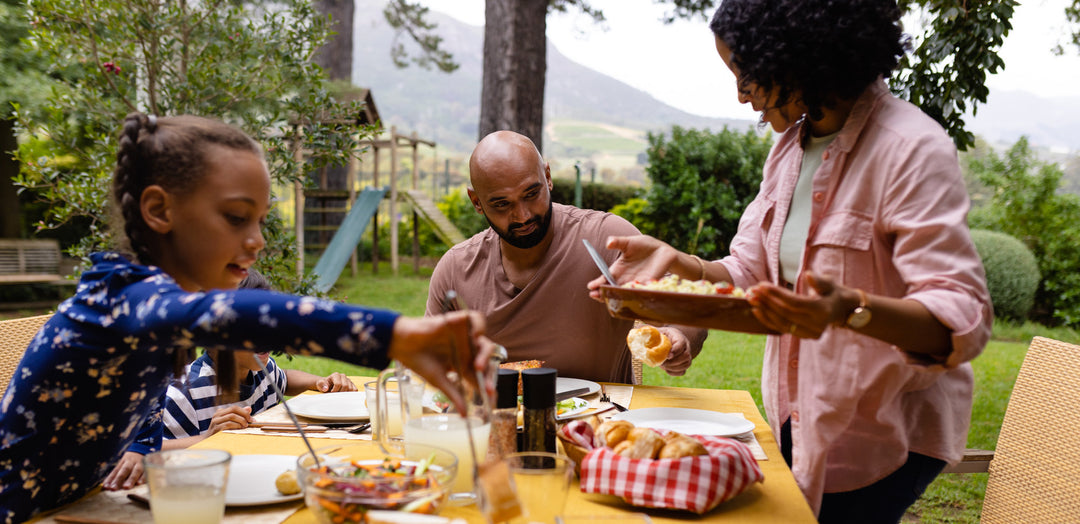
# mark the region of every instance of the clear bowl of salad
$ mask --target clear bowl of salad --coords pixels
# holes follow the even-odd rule
[[[436,514],[447,500],[457,469],[457,458],[451,451],[436,447],[409,443],[402,454],[386,454],[374,443],[366,441],[327,447],[315,450],[320,462],[316,465],[310,452],[300,456],[297,465],[297,475],[304,492],[305,504],[322,524],[333,524],[367,522],[366,513],[370,510],[388,510],[428,514]]]

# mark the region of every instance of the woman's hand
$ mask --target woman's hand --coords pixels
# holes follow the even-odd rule
[[[251,406],[246,406],[242,407],[233,405],[217,410],[212,417],[206,436],[213,435],[220,431],[234,429],[245,429],[253,420],[251,414]]]
[[[807,272],[803,277],[811,292],[810,294],[799,294],[786,288],[769,283],[760,283],[751,288],[748,294],[748,300],[751,305],[753,314],[764,326],[777,332],[790,334],[803,338],[818,339],[829,326],[843,322],[846,313],[853,309],[849,295],[855,295],[855,291],[837,284],[831,278]],[[855,297],[855,305],[859,301]]]
[[[465,401],[461,392],[447,374],[451,371],[465,371],[463,379],[477,386],[475,369],[486,373],[495,344],[483,335],[486,329],[483,317],[480,313],[472,311],[456,311],[441,315],[429,317],[399,317],[395,323],[389,357],[400,362],[423,377],[426,381],[444,392],[458,411],[464,413]],[[493,394],[493,385],[487,384],[489,394]]]
[[[669,271],[675,262],[679,252],[667,244],[653,237],[645,235],[623,237],[610,237],[605,246],[609,249],[616,249],[622,252],[621,256],[611,266],[611,272],[617,282],[622,283],[638,280],[643,282],[659,278]],[[608,283],[604,277],[600,276],[587,284],[591,298],[602,301],[599,291],[599,287]]]
[[[144,481],[143,454],[130,451],[126,451],[116,465],[103,482],[103,489],[110,491],[125,489],[130,489]]]
[[[334,372],[327,376],[320,378],[315,382],[315,386],[318,391],[326,393],[329,392],[346,392],[357,391],[356,385],[345,375],[339,372]]]

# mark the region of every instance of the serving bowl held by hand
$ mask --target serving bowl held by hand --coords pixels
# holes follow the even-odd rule
[[[316,450],[321,465],[317,468],[310,453],[302,454],[297,461],[298,477],[304,490],[305,503],[321,523],[330,524],[366,522],[365,513],[369,510],[389,510],[433,514],[438,512],[447,499],[457,471],[457,458],[452,452],[438,447],[410,444],[404,453],[387,455],[374,443],[366,441],[323,448]]]
[[[721,294],[696,294],[602,285],[599,289],[611,315],[620,318],[686,325],[729,331],[752,333],[773,333],[752,315],[750,305],[745,297]]]

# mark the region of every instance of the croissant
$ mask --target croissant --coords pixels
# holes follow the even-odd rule
[[[634,428],[630,433],[626,440],[632,442],[632,445],[628,451],[621,454],[629,458],[644,459],[651,459],[656,458],[662,447],[664,447],[664,440],[658,433],[649,428]]]
[[[616,445],[626,439],[630,431],[634,429],[634,425],[628,421],[618,420],[608,420],[601,423],[596,429],[595,436],[599,447],[608,447],[614,449]]]
[[[628,456],[634,443],[628,440],[624,440],[619,443],[612,449],[614,453],[624,456]]]
[[[662,459],[669,458],[680,458],[684,457],[704,455],[708,454],[706,448],[697,440],[691,437],[679,434],[675,434],[676,436],[667,435],[663,446],[659,453],[658,458]]]

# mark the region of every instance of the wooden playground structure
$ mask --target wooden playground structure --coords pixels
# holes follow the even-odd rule
[[[419,220],[427,221],[440,239],[451,246],[464,240],[463,235],[439,210],[430,197],[419,189],[419,145],[435,148],[435,142],[419,138],[415,132],[407,135],[398,133],[395,125],[391,126],[387,137],[384,133],[370,139],[358,140],[358,146],[371,148],[372,156],[370,185],[361,183],[360,159],[354,155],[347,166],[321,168],[314,173],[315,188],[297,181],[294,185],[295,197],[295,232],[298,246],[297,275],[304,276],[305,250],[324,249],[312,273],[316,276],[316,288],[323,292],[333,286],[348,260],[353,276],[358,272],[357,246],[370,222],[372,226],[372,270],[378,273],[379,209],[383,200],[388,200],[388,212],[390,219],[390,261],[393,273],[397,274],[400,266],[399,243],[400,205],[405,204],[413,213],[413,235],[412,250],[414,271],[418,273],[420,264],[418,229]],[[379,125],[380,121],[369,91],[364,91],[365,111],[356,118],[357,127],[372,124]],[[399,189],[400,156],[410,153],[412,166],[407,189]],[[385,149],[389,154],[389,186],[380,186],[380,156]],[[305,152],[299,147],[294,147],[294,156],[298,163],[303,163]],[[297,122],[294,126],[298,134],[303,130]]]

